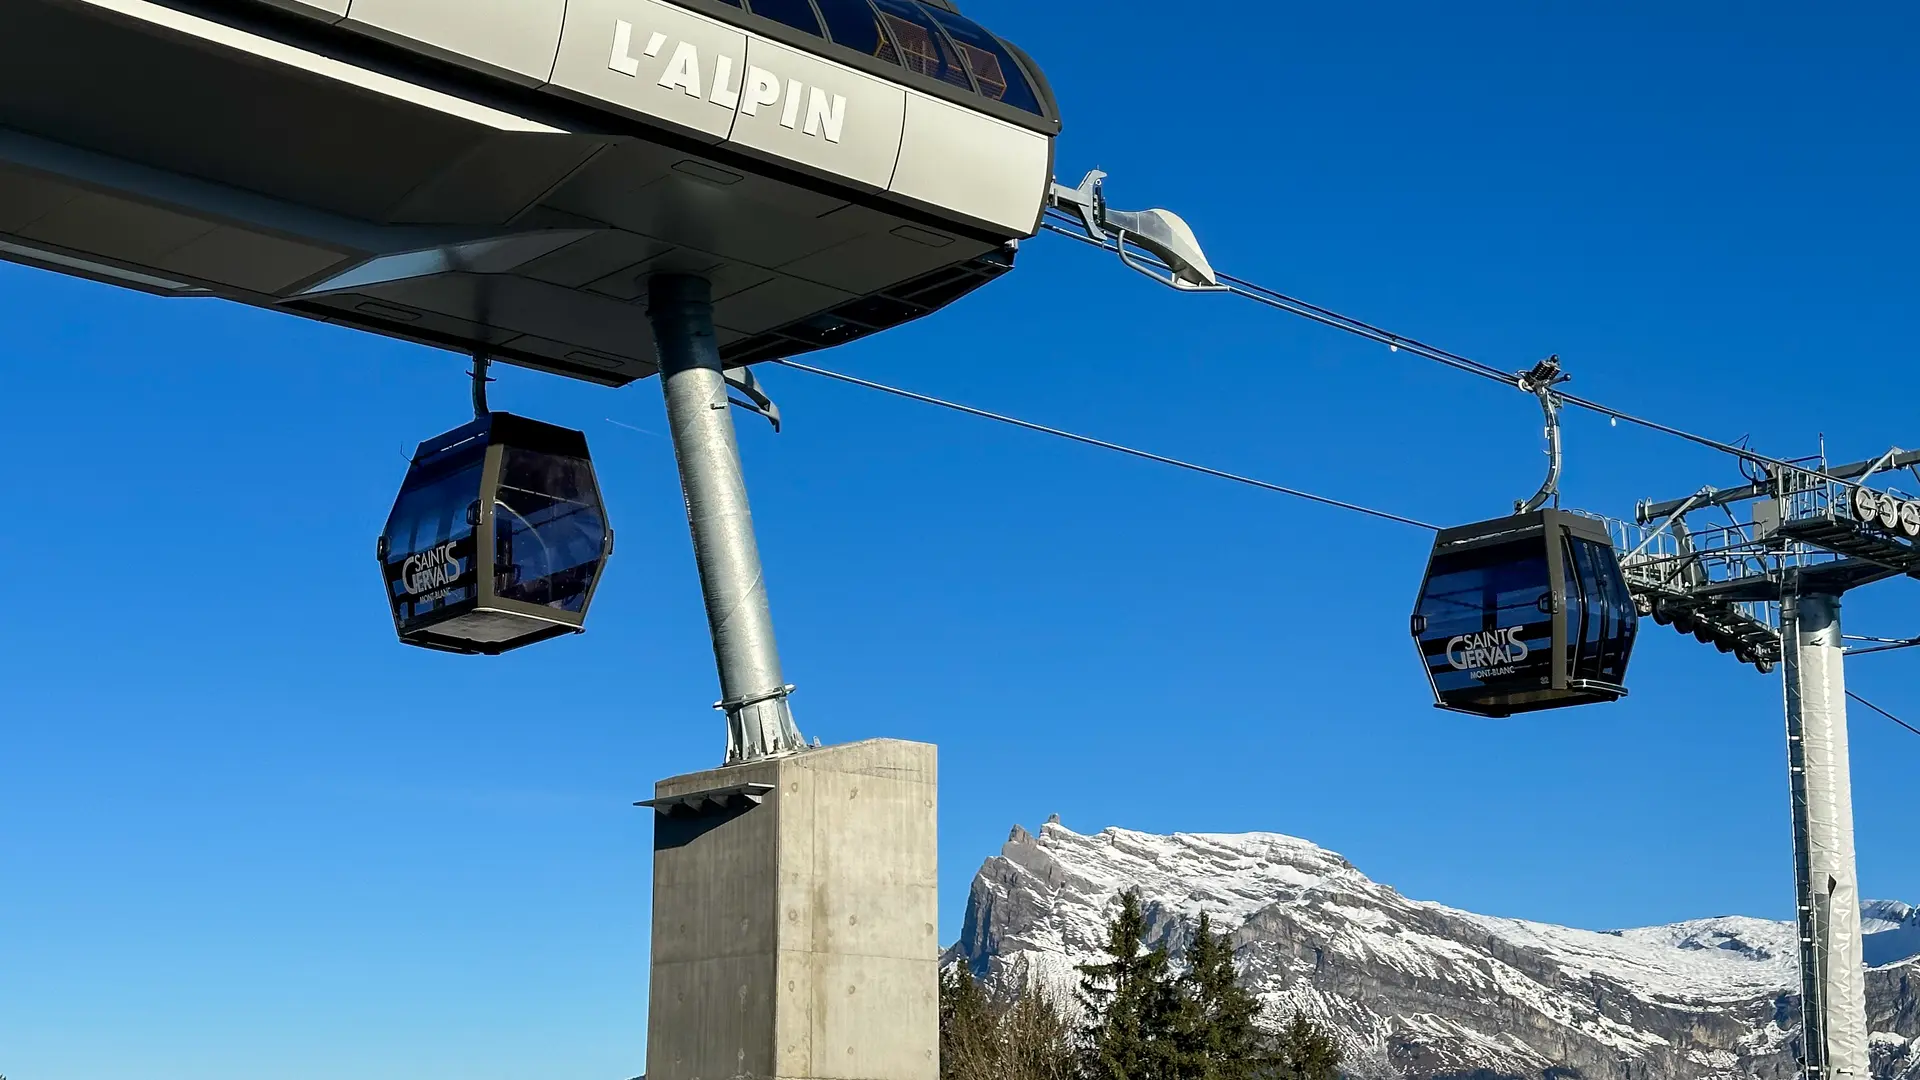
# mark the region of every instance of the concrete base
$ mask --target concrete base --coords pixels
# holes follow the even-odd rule
[[[937,757],[934,745],[874,739],[667,779],[656,785],[655,875],[647,1078],[656,1080],[938,1080]]]

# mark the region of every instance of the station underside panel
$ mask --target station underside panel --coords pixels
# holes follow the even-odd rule
[[[337,21],[269,12],[262,20],[210,16],[211,4],[165,6],[140,0],[13,0],[0,24],[0,258],[168,295],[214,295],[451,349],[486,348],[505,361],[614,385],[653,373],[653,344],[644,305],[646,277],[667,271],[711,278],[723,357],[732,365],[834,345],[932,312],[1010,269],[1015,241],[1034,232],[1051,167],[1049,136],[653,0],[597,0],[566,5],[568,24],[604,7],[596,72],[584,50],[568,87],[569,30],[555,38],[553,66],[446,62],[447,48],[404,47]],[[628,60],[659,64],[651,79],[627,75]],[[684,84],[698,68],[706,80],[697,101]],[[779,94],[747,116],[745,103]],[[614,102],[606,79],[630,96]]]

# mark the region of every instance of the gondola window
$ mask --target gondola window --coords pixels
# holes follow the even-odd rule
[[[1484,682],[1547,685],[1552,667],[1551,583],[1544,554],[1516,560],[1510,551],[1493,548],[1465,551],[1437,558],[1419,612],[1425,629],[1418,635],[1437,689],[1443,693],[1466,690]]]
[[[976,89],[969,75],[953,54],[944,34],[931,20],[923,8],[906,0],[874,0],[900,49],[905,66],[912,71],[970,90]]]
[[[404,622],[473,598],[476,579],[472,565],[477,507],[475,502],[482,466],[479,453],[431,474],[414,478],[396,501],[387,529],[388,551],[385,563],[389,585],[398,614]]]
[[[957,45],[978,83],[980,94],[1037,115],[1042,112],[1038,100],[1022,74],[1020,67],[1002,44],[979,25],[961,16],[929,8],[930,13],[947,31]]]
[[[495,496],[496,592],[502,598],[580,612],[601,563],[606,529],[589,465],[583,460],[510,448],[503,455],[501,479]]]
[[[818,35],[822,33],[818,19],[809,0],[750,0],[752,13],[777,21],[810,34]]]
[[[827,24],[830,37],[835,43],[887,63],[899,63],[898,55],[891,40],[874,9],[864,0],[819,0],[818,6]]]

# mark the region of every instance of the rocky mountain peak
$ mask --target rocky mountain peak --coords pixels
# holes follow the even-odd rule
[[[1077,983],[1076,966],[1096,954],[1107,919],[1124,890],[1138,889],[1152,940],[1180,957],[1186,925],[1203,911],[1233,936],[1238,964],[1275,1022],[1302,1011],[1336,1030],[1357,1077],[1584,1077],[1629,1080],[1736,1077],[1785,1080],[1795,1075],[1792,1046],[1798,1022],[1796,945],[1792,924],[1732,915],[1637,929],[1593,931],[1481,915],[1407,897],[1369,878],[1347,860],[1304,839],[1272,833],[1156,835],[1112,827],[1084,836],[1052,819],[1035,834],[1016,825],[999,855],[986,861],[973,883],[961,938],[948,955],[992,983],[1031,977],[1068,999]],[[1870,977],[1877,1071],[1905,1079],[1920,1018],[1908,984],[1920,946],[1920,913],[1904,904],[1878,901],[1868,907]]]

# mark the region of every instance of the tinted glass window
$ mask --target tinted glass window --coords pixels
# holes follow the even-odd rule
[[[1609,602],[1609,626],[1601,657],[1601,677],[1609,682],[1623,683],[1627,664],[1638,625],[1638,615],[1615,555],[1610,549],[1598,544],[1590,544],[1596,566],[1596,572],[1607,591]]]
[[[905,66],[909,69],[969,90],[974,89],[971,79],[954,54],[944,34],[920,6],[907,0],[873,0]]]
[[[1551,617],[1547,611],[1551,588],[1544,546],[1538,539],[1435,556],[1416,612],[1421,622],[1417,637],[1435,687],[1443,696],[1486,689],[1512,693],[1549,686],[1553,667]]]
[[[1624,605],[1615,624],[1616,629],[1614,667],[1614,681],[1624,685],[1633,646],[1637,636],[1639,613],[1628,593]],[[1620,582],[1621,591],[1625,594],[1625,583],[1623,578]]]
[[[1593,678],[1597,672],[1597,659],[1594,650],[1582,648],[1593,632],[1597,616],[1592,606],[1594,599],[1585,589],[1576,560],[1575,545],[1569,540],[1562,540],[1562,574],[1565,587],[1567,638],[1563,652],[1563,666],[1576,678]]]
[[[930,14],[946,29],[975,78],[981,95],[1036,114],[1041,114],[1040,105],[1017,63],[1000,42],[978,25],[959,15],[930,8]]]
[[[750,10],[755,14],[772,19],[817,36],[822,34],[818,18],[809,0],[750,0]]]
[[[394,506],[384,533],[388,553],[383,567],[396,620],[402,627],[444,607],[474,598],[478,577],[475,571],[473,533],[478,514],[478,501],[484,446],[426,470],[412,469]]]
[[[1588,541],[1573,539],[1568,541],[1572,552],[1577,584],[1585,599],[1585,619],[1579,629],[1577,660],[1572,672],[1576,678],[1610,680],[1604,669],[1604,656],[1613,614],[1610,594],[1595,559],[1595,546]],[[1569,622],[1569,635],[1574,633],[1574,623]]]
[[[1582,545],[1590,552],[1595,583],[1604,608],[1604,616],[1599,634],[1598,650],[1599,676],[1605,681],[1618,682],[1621,674],[1618,651],[1622,631],[1618,590],[1621,584],[1613,570],[1614,557],[1609,547],[1583,540]]]
[[[587,595],[603,558],[606,528],[590,465],[585,460],[508,448],[503,455],[501,477],[494,501],[495,543],[495,591],[498,597],[578,612],[584,610]]]
[[[879,16],[866,0],[817,0],[817,5],[826,22],[829,37],[836,43],[889,63],[898,63],[898,54]]]

